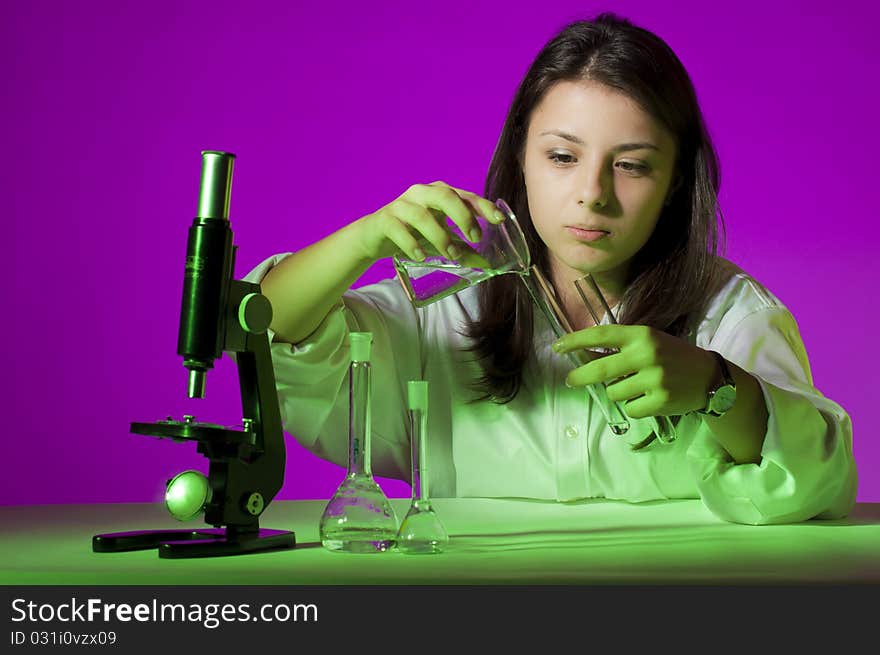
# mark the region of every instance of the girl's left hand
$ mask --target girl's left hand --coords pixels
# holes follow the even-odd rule
[[[682,415],[705,407],[709,387],[715,377],[717,364],[712,354],[681,339],[647,326],[629,325],[601,325],[574,332],[563,337],[553,344],[553,349],[560,353],[586,348],[617,348],[618,352],[601,357],[571,371],[566,378],[566,385],[576,387],[599,383],[606,383],[608,399],[624,403],[625,412],[632,418],[665,415]]]

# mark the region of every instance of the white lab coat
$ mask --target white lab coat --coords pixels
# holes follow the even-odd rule
[[[313,334],[300,344],[270,343],[284,429],[315,454],[345,467],[348,460],[348,331],[372,332],[372,469],[377,475],[409,480],[410,464],[405,400],[407,380],[423,379],[429,381],[428,440],[430,490],[434,497],[516,497],[563,501],[590,498],[619,499],[634,502],[680,498],[700,498],[711,512],[725,520],[754,525],[846,516],[855,502],[857,479],[850,419],[844,410],[813,387],[807,356],[793,316],[766,288],[724,259],[718,264],[734,268],[732,277],[714,297],[691,339],[697,346],[717,351],[757,378],[770,415],[760,464],[734,464],[697,415],[685,416],[677,427],[678,437],[670,446],[656,442],[644,450],[632,451],[630,445],[648,434],[642,420],[624,438],[611,434],[600,410],[583,389],[568,389],[563,382],[572,365],[549,347],[556,338],[540,312],[535,313],[535,357],[528,363],[520,393],[507,405],[473,401],[471,384],[481,373],[460,332],[466,316],[477,315],[476,295],[471,288],[421,309],[412,307],[395,279],[348,291]],[[256,283],[289,252],[266,259],[245,277]]]

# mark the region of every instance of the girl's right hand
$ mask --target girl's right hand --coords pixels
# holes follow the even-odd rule
[[[494,225],[500,223],[505,217],[492,202],[475,194],[438,181],[430,184],[415,184],[394,201],[379,210],[360,219],[353,224],[361,233],[360,241],[366,259],[373,261],[394,255],[421,262],[428,256],[438,255],[467,264],[469,259],[478,266],[484,260],[453,232],[445,217],[450,219],[473,244],[479,242],[482,235],[476,216],[481,216]]]

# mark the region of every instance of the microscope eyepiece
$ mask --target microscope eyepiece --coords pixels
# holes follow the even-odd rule
[[[227,152],[206,150],[201,152],[202,158],[202,168],[197,217],[203,218],[229,220],[229,206],[233,167],[235,155]]]

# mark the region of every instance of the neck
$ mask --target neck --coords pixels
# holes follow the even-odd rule
[[[583,277],[584,273],[566,266],[555,260],[551,260],[551,274],[552,282],[561,306],[574,330],[579,330],[596,325],[574,285],[575,280]],[[626,267],[622,266],[612,270],[593,273],[593,277],[609,307],[614,309],[625,291]],[[599,302],[592,298],[588,299],[601,320],[604,312]]]

